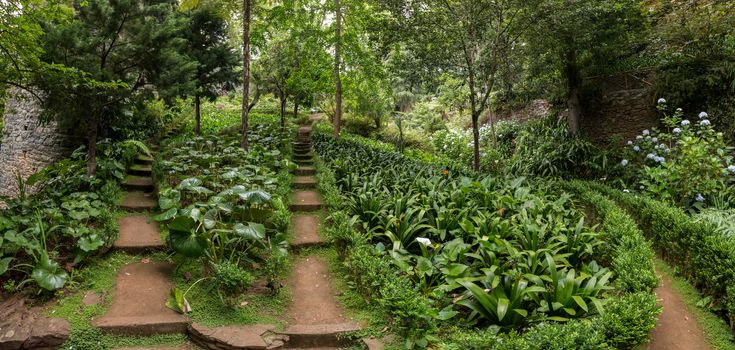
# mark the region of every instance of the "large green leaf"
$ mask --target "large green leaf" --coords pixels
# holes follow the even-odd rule
[[[87,235],[78,240],[77,244],[80,249],[85,252],[91,252],[95,251],[104,245],[105,241],[97,234],[90,234],[92,235]]]
[[[159,199],[159,206],[161,210],[166,210],[174,207],[180,202],[181,198],[181,192],[174,190],[167,190],[169,191],[164,191]]]
[[[63,287],[68,277],[67,273],[62,269],[59,266],[57,262],[50,260],[46,252],[43,252],[32,273],[32,278],[38,285],[47,290],[51,291],[59,289]]]
[[[168,238],[169,244],[173,250],[182,255],[191,258],[197,258],[203,255],[208,246],[208,242],[207,239],[193,232],[177,231],[171,231]]]
[[[245,201],[246,201],[252,205],[261,205],[266,203],[270,201],[272,197],[270,193],[260,190],[256,190],[254,191],[249,191],[239,194],[240,198]]]
[[[154,218],[155,220],[160,222],[167,221],[175,217],[178,211],[177,208],[171,208],[166,211],[158,215]]]
[[[187,216],[179,216],[169,223],[168,226],[169,230],[173,232],[173,231],[182,232],[187,232],[187,233],[192,231],[195,225],[195,221],[191,217]]]
[[[191,188],[202,185],[202,180],[201,180],[197,178],[188,178],[184,180],[177,186],[177,189],[186,189]]]
[[[265,226],[261,224],[253,223],[248,223],[248,226],[241,223],[238,223],[233,226],[233,230],[235,234],[245,239],[254,240],[258,241],[264,239],[265,235]]]
[[[0,260],[0,275],[4,274],[9,268],[10,261],[11,262],[14,258],[12,257],[7,257]]]

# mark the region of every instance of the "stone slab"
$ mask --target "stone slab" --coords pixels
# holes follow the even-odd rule
[[[144,191],[148,192],[153,191],[154,187],[154,182],[151,177],[135,176],[127,176],[123,182],[122,185],[123,188],[130,191]]]
[[[132,215],[118,219],[118,223],[120,228],[120,234],[113,246],[116,249],[132,253],[136,253],[146,251],[164,249],[166,246],[160,236],[159,227],[157,223],[145,215]]]
[[[294,235],[293,240],[291,245],[296,249],[301,249],[309,247],[320,246],[327,243],[319,236],[319,230],[321,223],[321,218],[316,215],[293,215],[291,219]]]
[[[293,181],[293,187],[297,189],[312,189],[316,188],[317,182],[317,180],[312,176],[296,176]]]
[[[344,334],[360,331],[361,327],[356,324],[349,322],[336,324],[313,324],[295,325],[287,327],[282,333],[289,337],[288,347],[293,348],[310,348],[308,349],[318,348],[337,347],[354,345],[356,341],[344,338]]]
[[[114,291],[112,304],[105,315],[91,323],[107,332],[118,334],[133,335],[145,335],[179,333],[185,332],[189,322],[188,318],[166,307],[165,303],[170,293],[172,285],[170,278],[174,266],[168,263],[154,262],[145,263],[141,262],[128,265],[122,268],[118,274]]]
[[[48,318],[44,316],[39,308],[29,309],[25,306],[25,301],[17,297],[13,297],[0,303],[0,349],[6,350],[29,349],[55,349],[67,340],[71,329],[68,321],[58,318]]]
[[[209,328],[199,324],[195,323],[188,328],[191,339],[197,344],[207,349],[228,350],[250,349],[255,350],[277,349],[283,347],[288,338],[275,332],[276,328],[274,325],[265,325],[261,324],[251,325],[238,325]]]
[[[134,211],[149,211],[153,209],[157,206],[157,201],[153,193],[147,193],[140,191],[132,191],[124,194],[124,198],[120,205],[123,210]]]
[[[324,206],[319,194],[313,190],[298,190],[293,193],[292,199],[292,203],[290,207],[291,211],[297,212],[301,211],[306,212],[316,211],[322,209]]]

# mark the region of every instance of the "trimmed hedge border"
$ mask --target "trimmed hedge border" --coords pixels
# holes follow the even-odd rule
[[[643,195],[636,195],[616,190],[599,183],[590,183],[591,187],[620,203],[624,207],[637,219],[665,261],[678,268],[679,272],[691,282],[703,295],[712,297],[713,306],[721,308],[720,314],[729,324],[732,330],[735,325],[735,239],[727,237],[719,233],[715,225],[707,221],[693,218],[681,209]]]
[[[653,250],[634,220],[614,202],[580,181],[560,183],[561,187],[572,193],[576,193],[581,200],[594,208],[609,245],[608,257],[617,276],[615,283],[620,294],[608,296],[604,314],[586,319],[575,320],[565,323],[541,323],[522,333],[496,334],[485,331],[469,331],[465,329],[442,330],[442,339],[433,339],[444,349],[603,349],[629,349],[644,342],[655,325],[661,309],[658,305],[653,290],[658,284],[653,265]],[[335,220],[329,229],[333,239],[340,240],[344,246],[339,251],[344,255],[346,271],[354,281],[356,286],[368,291],[366,296],[383,308],[393,321],[392,329],[407,336],[417,336],[407,328],[421,325],[430,328],[422,330],[430,334],[437,323],[427,319],[416,320],[417,313],[427,312],[428,300],[414,289],[396,280],[397,275],[385,270],[390,267],[381,257],[374,254],[372,247],[360,239],[360,234],[346,224],[348,217],[343,211],[343,201],[335,183],[334,173],[317,156],[316,163],[318,171],[319,188]],[[405,292],[400,302],[385,300]],[[375,276],[375,281],[367,281],[367,276]],[[396,284],[400,285],[398,294],[395,290]]]

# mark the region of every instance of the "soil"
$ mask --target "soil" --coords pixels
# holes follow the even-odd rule
[[[287,315],[291,324],[303,324],[307,325],[324,324],[340,324],[345,323],[343,310],[339,305],[331,286],[327,262],[323,258],[316,256],[298,257],[294,263],[292,275],[289,283],[294,297]]]
[[[651,333],[650,338],[650,342],[643,348],[650,350],[707,350],[712,349],[707,343],[705,335],[698,323],[694,314],[691,313],[676,290],[672,286],[672,281],[666,275],[661,275],[661,286],[655,290],[663,310],[659,317],[657,324]]]
[[[315,215],[293,215],[291,221],[292,226],[294,229],[294,240],[293,238],[292,246],[300,248],[317,245],[324,243],[318,233],[320,224],[320,217]]]

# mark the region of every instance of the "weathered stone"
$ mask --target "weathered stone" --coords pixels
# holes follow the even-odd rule
[[[314,211],[322,209],[324,205],[321,200],[320,196],[316,191],[310,190],[301,190],[293,192],[292,203],[289,210],[294,211]]]
[[[13,298],[0,304],[0,349],[5,350],[30,349],[55,349],[67,340],[70,332],[70,325],[66,320],[58,318],[47,318],[42,315],[40,309],[26,309],[23,299]]]
[[[56,123],[52,122],[47,125],[40,124],[39,120],[42,110],[39,102],[31,93],[18,89],[10,89],[5,109],[4,118],[4,128],[2,132],[2,141],[0,145],[0,195],[11,196],[18,196],[17,174],[25,180],[31,175],[64,158],[70,154],[74,147],[74,138],[60,128]],[[35,192],[38,188],[32,187],[25,190],[27,194]]]
[[[226,326],[211,328],[206,327],[200,324],[194,323],[189,326],[189,333],[192,340],[200,346],[216,350],[254,350],[277,349],[283,346],[288,337],[275,333],[276,326],[270,325],[248,325]]]

